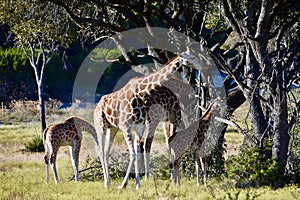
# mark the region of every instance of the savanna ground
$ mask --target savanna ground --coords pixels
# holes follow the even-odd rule
[[[152,175],[149,181],[141,180],[142,188],[138,192],[135,188],[135,180],[131,179],[126,189],[120,190],[116,187],[121,184],[122,178],[111,180],[111,188],[105,189],[102,181],[87,181],[82,180],[77,183],[70,181],[73,171],[67,147],[61,147],[57,160],[57,168],[60,182],[57,186],[54,182],[52,171],[49,172],[50,178],[48,185],[45,181],[45,166],[43,162],[43,153],[29,153],[21,150],[25,148],[24,144],[30,141],[40,133],[40,126],[37,120],[29,120],[25,123],[24,120],[17,120],[22,116],[18,114],[13,115],[3,112],[2,117],[13,123],[5,123],[4,119],[0,125],[0,199],[121,199],[227,199],[300,199],[300,190],[298,186],[292,185],[282,188],[274,190],[267,186],[258,188],[249,188],[243,189],[235,188],[233,182],[224,177],[214,178],[209,179],[207,189],[202,186],[197,187],[195,178],[190,178],[182,177],[181,187],[176,187],[172,181],[156,178]],[[227,152],[226,156],[237,153],[242,142],[242,138],[234,129],[229,127],[227,134],[226,132]],[[87,157],[96,157],[93,141],[89,135],[85,133],[80,155],[80,169],[84,168]],[[61,111],[55,114],[48,115],[47,120],[48,124],[61,121],[75,112],[67,111]],[[165,144],[163,134],[158,132],[154,146],[154,151],[158,150]],[[115,142],[117,148],[124,149],[125,147],[121,134],[118,135]],[[92,122],[92,115],[82,110],[75,113]],[[241,119],[245,113],[244,106],[235,113],[236,119]]]

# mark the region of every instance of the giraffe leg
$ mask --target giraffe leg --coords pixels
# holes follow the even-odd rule
[[[97,117],[95,113],[94,119],[94,123],[97,134],[98,142],[98,146],[96,147],[96,151],[100,160],[102,166],[104,179],[104,185],[105,187],[109,187],[110,183],[109,173],[108,166],[108,157],[106,154],[106,149],[107,143],[106,138],[106,134],[110,134],[105,132],[107,132],[107,129],[105,125],[104,126],[102,121],[101,120],[101,125],[96,121]]]
[[[150,173],[149,167],[150,163],[150,157],[151,147],[153,139],[153,136],[149,136],[146,138],[145,147],[144,159],[145,173],[145,180],[149,179]]]
[[[170,181],[174,179],[175,183],[179,186],[180,185],[179,174],[179,166],[180,160],[177,160],[176,162],[175,158],[172,158],[171,151],[170,147],[169,146],[168,140],[173,134],[176,130],[176,128],[174,124],[174,122],[166,121],[163,124],[164,132],[166,140],[166,144],[168,153],[170,157],[170,163],[173,163],[171,167]],[[174,161],[175,159],[175,163]],[[178,166],[178,170],[177,168]]]
[[[141,147],[142,149],[141,139],[140,137],[136,132],[135,137],[134,144],[136,151],[135,168],[135,173],[136,185],[136,189],[139,189],[140,187],[140,176],[141,160],[142,151]]]
[[[44,145],[45,151],[44,160],[46,172],[46,182],[48,182],[49,178],[49,153],[48,146],[46,145]]]
[[[73,146],[69,146],[69,149],[71,157],[72,164],[75,176],[75,181],[78,182],[79,180],[79,172],[78,168],[79,162],[79,155],[81,143],[81,141],[77,141],[76,143],[75,141]]]
[[[117,188],[121,189],[125,188],[127,186],[130,173],[132,169],[134,162],[136,158],[136,154],[133,143],[132,142],[132,136],[130,132],[131,132],[131,126],[127,126],[127,127],[124,131],[123,129],[124,137],[124,138],[127,144],[128,150],[129,148],[130,158],[129,163],[126,174],[121,185]]]
[[[144,161],[145,171],[145,180],[149,179],[150,172],[149,171],[150,155],[152,142],[153,142],[154,135],[157,125],[158,127],[159,121],[153,119],[146,128],[146,132],[145,137],[146,138],[145,145]]]
[[[199,158],[201,165],[203,173],[204,182],[204,186],[206,189],[207,185],[207,178],[206,163],[205,158],[204,158],[200,156],[199,157]]]
[[[173,169],[172,174],[174,181],[175,184],[177,184],[175,185],[179,187],[180,185],[180,179],[179,174],[180,170],[179,172],[180,166],[180,159],[177,159],[173,164]]]
[[[45,163],[46,175],[46,181],[48,184],[49,176],[49,162],[47,161],[46,165]]]
[[[139,189],[140,187],[140,170],[142,166],[143,157],[144,151],[144,146],[142,140],[143,134],[145,130],[145,124],[143,123],[139,123],[141,124],[136,124],[135,129],[136,134],[135,135],[135,143],[136,147],[135,148],[137,151],[137,155],[135,163],[135,167],[136,183],[136,189]]]
[[[200,162],[200,156],[198,156],[195,152],[195,166],[196,170],[197,182],[197,186],[200,186],[200,170],[199,170],[201,163],[200,165],[201,160]]]
[[[103,152],[104,150],[103,157],[104,160],[103,161],[104,174],[106,178],[104,178],[105,180],[105,187],[108,187],[110,185],[110,181],[109,168],[108,169],[109,165],[109,153],[111,134],[111,130],[108,128],[106,131],[106,135],[103,136],[102,141],[104,138],[104,143],[103,148],[104,146]]]
[[[57,173],[56,168],[56,152],[58,151],[54,151],[50,156],[50,165],[51,165],[54,176],[55,183],[58,184],[58,182],[59,182]]]
[[[169,146],[168,140],[171,135],[171,126],[169,121],[165,121],[164,123],[163,121],[163,129],[166,141],[166,145],[168,154],[170,158],[170,163],[172,163],[171,169],[170,180],[173,180],[174,176],[173,178],[174,170],[174,165],[173,160],[175,159],[172,159],[171,150]]]

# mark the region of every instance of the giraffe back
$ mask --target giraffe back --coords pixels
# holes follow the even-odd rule
[[[81,133],[77,132],[76,128],[74,124],[75,123],[69,123],[63,122],[61,123],[50,125],[44,130],[43,135],[44,133],[43,139],[44,137],[44,145],[48,144],[49,145],[53,147],[51,148],[56,148],[60,146],[67,145],[72,145],[73,139],[77,140],[81,140],[82,136],[81,137]]]
[[[82,131],[85,131],[91,134],[94,139],[96,143],[98,142],[95,128],[89,123],[86,121],[78,117],[70,117],[63,122],[61,123],[50,125],[44,130],[43,135],[43,141],[45,146],[45,142],[49,143],[53,145],[55,144],[60,145],[72,145],[72,143],[74,139],[80,141],[82,140]]]

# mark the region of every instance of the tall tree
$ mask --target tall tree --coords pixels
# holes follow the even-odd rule
[[[284,166],[286,165],[289,139],[289,130],[288,115],[287,94],[291,89],[292,82],[300,76],[295,72],[299,71],[299,21],[300,13],[299,11],[300,1],[269,1],[265,0],[259,1],[219,1],[221,11],[234,31],[235,35],[239,39],[237,45],[231,50],[239,52],[240,56],[234,60],[228,61],[229,65],[223,65],[232,76],[239,87],[243,92],[249,107],[249,112],[252,122],[253,133],[261,147],[263,144],[263,139],[269,135],[273,136],[272,156]],[[233,62],[242,64],[238,65],[232,64]],[[263,106],[267,112],[264,113]]]
[[[69,29],[70,24],[64,14],[61,13],[62,9],[50,3],[44,3],[38,4],[34,1],[28,0],[26,1],[1,1],[0,16],[0,23],[7,24],[15,38],[16,42],[23,50],[26,56],[27,56],[34,71],[38,90],[39,108],[40,112],[41,130],[42,132],[46,128],[44,94],[43,83],[44,85],[44,73],[49,62],[52,58],[54,54],[58,49],[58,47],[63,47],[64,44],[68,44],[71,40]]]

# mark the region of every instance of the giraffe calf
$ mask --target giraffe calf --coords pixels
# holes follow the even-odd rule
[[[79,181],[79,173],[78,169],[80,146],[81,148],[82,135],[82,131],[85,131],[91,134],[97,144],[97,138],[95,128],[89,123],[77,117],[70,117],[64,121],[64,122],[48,126],[43,133],[43,141],[45,150],[44,161],[46,165],[46,181],[48,182],[49,173],[48,170],[49,163],[50,163],[54,175],[54,179],[56,184],[58,183],[58,177],[56,167],[56,161],[57,153],[61,145],[62,146],[69,146],[70,153],[73,167],[75,175],[75,182]]]
[[[200,173],[199,169],[201,165],[203,173],[204,185],[206,188],[207,176],[206,169],[206,165],[204,157],[204,153],[201,147],[204,145],[205,138],[205,134],[209,128],[210,121],[214,110],[214,103],[211,103],[204,114],[203,114],[201,118],[191,124],[187,129],[180,131],[175,132],[168,140],[171,154],[172,176],[176,185],[180,186],[179,170],[180,166],[180,159],[187,149],[192,149],[194,152],[196,161],[195,164],[197,179],[197,186],[201,185],[200,184]]]

